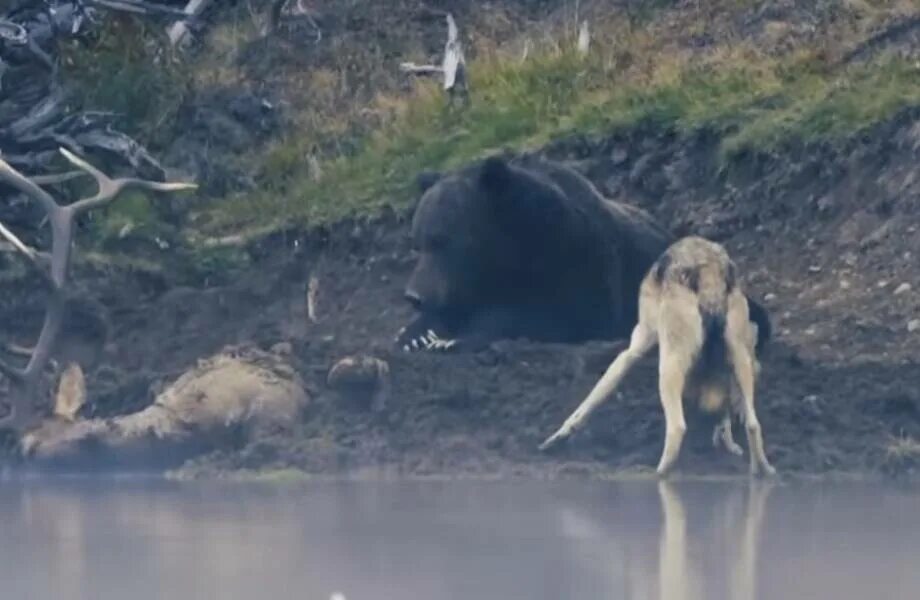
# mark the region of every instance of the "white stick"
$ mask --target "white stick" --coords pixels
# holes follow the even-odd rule
[[[170,42],[172,46],[176,46],[185,38],[188,33],[188,21],[190,17],[197,16],[212,0],[190,0],[185,8],[185,12],[188,17],[172,24],[167,31]]]

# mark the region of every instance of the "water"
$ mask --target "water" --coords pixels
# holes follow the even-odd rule
[[[302,486],[248,486],[109,479],[73,481],[3,481],[0,489],[0,599],[198,599],[434,600],[725,599],[911,599],[920,597],[920,488],[878,488],[869,484],[781,485],[734,483],[474,483],[319,483]]]

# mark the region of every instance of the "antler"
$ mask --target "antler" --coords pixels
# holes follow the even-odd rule
[[[63,319],[66,281],[72,254],[74,225],[78,216],[111,203],[124,191],[131,188],[166,192],[197,189],[197,185],[189,183],[163,183],[132,178],[112,179],[85,161],[64,148],[59,148],[62,155],[79,170],[55,175],[27,178],[0,158],[0,179],[38,203],[46,214],[52,230],[52,247],[50,255],[31,248],[0,223],[0,235],[44,274],[52,286],[47,303],[45,319],[37,342],[25,368],[20,369],[0,360],[0,372],[23,388],[23,394],[13,394],[12,414],[6,417],[18,425],[31,416],[28,409],[29,400],[49,359]],[[89,175],[96,180],[98,190],[95,195],[65,206],[61,205],[40,186],[63,182],[84,175]]]

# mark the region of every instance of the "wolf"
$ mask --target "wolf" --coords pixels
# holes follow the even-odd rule
[[[660,477],[669,472],[677,459],[686,429],[682,398],[687,387],[695,387],[700,399],[700,409],[723,414],[714,432],[714,443],[720,442],[733,454],[742,454],[741,448],[732,439],[731,424],[732,412],[739,414],[747,433],[751,474],[773,475],[775,470],[766,458],[761,427],[754,406],[755,381],[760,369],[755,350],[758,336],[757,325],[749,320],[749,305],[737,275],[737,268],[722,245],[696,236],[687,236],[673,243],[650,268],[640,285],[638,305],[638,323],[632,331],[628,348],[619,354],[586,398],[555,433],[539,446],[543,450],[570,436],[600,404],[610,397],[631,367],[655,345],[659,345],[659,388],[666,424],[664,447],[656,470]],[[740,400],[730,398],[733,384],[740,388]]]

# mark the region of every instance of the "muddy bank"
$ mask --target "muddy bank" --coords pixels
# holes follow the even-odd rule
[[[212,287],[173,287],[168,280],[152,280],[123,271],[80,269],[75,275],[87,299],[65,330],[60,351],[80,360],[87,374],[88,416],[104,417],[135,411],[151,402],[156,392],[196,361],[228,344],[251,343],[267,348],[280,342],[291,343],[291,360],[314,399],[292,434],[262,436],[234,449],[202,457],[186,465],[189,473],[205,474],[223,470],[293,468],[320,475],[375,470],[415,475],[515,475],[602,474],[651,467],[659,455],[664,425],[656,393],[654,358],[646,360],[630,377],[616,400],[598,412],[585,430],[559,452],[543,456],[535,448],[581,400],[618,349],[617,343],[568,346],[505,342],[476,355],[405,355],[392,348],[393,336],[411,315],[400,294],[411,265],[405,215],[387,214],[372,222],[353,221],[320,231],[280,233],[247,249],[251,266]],[[749,156],[724,168],[717,160],[718,137],[705,133],[682,137],[648,128],[601,140],[573,139],[556,142],[545,153],[571,162],[611,196],[645,207],[677,232],[696,231],[726,243],[742,268],[749,291],[766,301],[775,321],[776,340],[766,356],[758,400],[768,454],[780,472],[904,474],[916,471],[920,454],[898,440],[920,439],[920,333],[909,324],[920,317],[916,252],[920,238],[920,181],[914,174],[920,140],[920,112],[908,112],[853,141],[833,146],[794,147],[776,156]],[[369,353],[388,361],[393,385],[384,411],[374,413],[366,403],[340,397],[326,387],[326,372],[335,361],[352,353]],[[746,462],[711,449],[711,424],[689,414],[690,435],[679,469],[693,473],[744,473]],[[39,326],[36,286],[9,290],[0,304],[10,339],[24,344]],[[307,318],[307,282],[317,280],[316,323]]]

